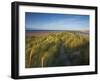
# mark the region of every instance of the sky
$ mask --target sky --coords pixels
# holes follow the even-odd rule
[[[89,15],[82,15],[68,14],[62,14],[48,13],[40,13],[26,12],[25,15],[25,29],[28,30],[89,30]]]

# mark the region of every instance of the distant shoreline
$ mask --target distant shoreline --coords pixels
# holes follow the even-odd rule
[[[74,32],[89,32],[89,30],[24,30],[27,32],[42,32],[40,31],[45,32],[56,32],[54,31],[61,32],[65,31]]]
[[[89,31],[77,31],[65,30],[26,30],[25,32],[26,36],[36,36],[47,35],[51,33],[66,32],[73,32],[71,33],[75,32],[86,35],[89,35]]]

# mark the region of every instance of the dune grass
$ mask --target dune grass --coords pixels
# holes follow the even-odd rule
[[[77,32],[57,32],[53,33],[49,33],[48,35],[42,35],[38,36],[32,35],[34,36],[26,36],[25,49],[25,67],[28,68],[45,67],[67,66],[82,65],[88,65],[89,63],[89,36],[87,35],[81,34]]]

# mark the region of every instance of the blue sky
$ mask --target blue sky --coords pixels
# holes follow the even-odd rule
[[[31,12],[33,13],[29,12],[26,12],[25,15],[25,24],[26,30],[89,30],[89,15],[75,15],[73,14],[74,15],[70,14],[60,14],[46,13],[35,13]]]

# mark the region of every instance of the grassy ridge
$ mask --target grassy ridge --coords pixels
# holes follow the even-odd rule
[[[87,35],[81,34],[77,32],[54,32],[56,33],[51,33],[47,35],[33,36],[29,37],[31,36],[26,36],[26,48],[25,53],[26,51],[25,56],[25,66],[26,68],[41,67],[48,67],[65,66],[82,65],[88,65],[89,63],[89,37]]]

